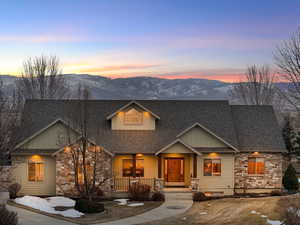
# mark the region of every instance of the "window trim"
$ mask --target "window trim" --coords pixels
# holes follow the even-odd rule
[[[27,182],[36,183],[41,183],[45,181],[45,173],[46,163],[43,161],[36,161],[28,160],[27,165]],[[43,169],[42,173],[43,175],[43,179],[41,180],[37,180],[36,177],[36,173],[35,176],[35,180],[30,180],[29,177],[29,164],[41,164],[43,165]]]
[[[220,158],[203,158],[203,176],[208,177],[221,177],[222,175],[222,159]],[[211,160],[213,164],[213,160],[219,160],[220,162],[220,171],[221,169],[220,174],[221,175],[214,175],[213,170],[211,174],[212,175],[205,175],[204,171],[205,161],[206,160]]]
[[[265,157],[259,156],[257,157],[253,156],[249,156],[248,159],[247,168],[247,172],[248,176],[264,176],[265,174],[265,161],[266,163]],[[256,164],[257,162],[255,161],[255,173],[249,173],[249,159],[263,159],[264,164],[263,173],[257,173],[257,164]]]
[[[123,121],[123,125],[128,126],[142,126],[144,121],[143,120],[143,112],[142,112],[137,109],[133,107],[131,108],[130,108],[125,111],[124,110]],[[139,123],[130,123],[126,122],[126,112],[127,114],[130,110],[134,110],[140,114],[141,119]]]

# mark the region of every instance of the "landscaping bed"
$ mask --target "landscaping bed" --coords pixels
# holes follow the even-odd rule
[[[14,201],[9,201],[8,204],[13,206],[18,207],[34,212],[49,216],[55,218],[79,224],[92,224],[106,222],[120,219],[141,214],[159,206],[163,203],[161,202],[145,201],[143,206],[131,207],[118,205],[118,203],[113,201],[100,201],[104,204],[105,210],[104,212],[91,214],[86,214],[78,218],[71,218],[65,217],[61,215],[47,213],[39,210],[34,209],[30,207],[15,203]],[[59,211],[59,206],[55,208]]]
[[[286,207],[285,203],[290,200],[298,202],[300,201],[300,197],[299,193],[294,195],[251,198],[229,198],[217,199],[200,202],[195,202],[191,208],[185,213],[181,215],[161,220],[143,224],[144,225],[220,225],[279,225],[283,218]]]

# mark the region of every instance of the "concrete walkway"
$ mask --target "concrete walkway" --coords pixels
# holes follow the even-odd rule
[[[17,207],[12,207],[14,206],[7,205],[7,208],[12,211],[14,211],[18,213],[19,223],[19,225],[76,225],[73,223],[69,222],[51,217],[47,216],[27,210]]]
[[[140,224],[153,221],[158,220],[164,219],[168,217],[172,217],[183,213],[189,209],[192,205],[193,204],[192,197],[192,193],[178,193],[174,192],[176,193],[165,193],[166,197],[166,201],[160,206],[156,208],[142,214],[136,216],[130,217],[115,221],[97,224],[95,225],[131,225]]]
[[[193,203],[192,198],[192,193],[178,193],[165,193],[166,197],[166,201],[160,206],[156,208],[142,214],[114,221],[97,224],[94,225],[131,225],[140,224],[156,220],[160,220],[169,217],[175,216],[179,214],[183,213],[191,207]],[[42,225],[76,225],[73,223],[62,220],[32,212],[24,209],[7,205],[7,208],[12,211],[18,212],[19,221],[19,225],[35,225],[33,224]]]

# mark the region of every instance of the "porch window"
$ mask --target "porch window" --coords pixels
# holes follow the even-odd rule
[[[248,174],[253,175],[253,174],[255,175],[264,174],[265,169],[265,165],[264,158],[252,157],[248,159]]]
[[[127,125],[141,125],[143,121],[143,114],[137,110],[133,108],[129,110],[124,113],[124,124]]]
[[[123,177],[129,177],[134,176],[134,172],[133,170],[134,168],[133,163],[133,159],[123,159]],[[144,160],[142,159],[136,159],[136,167],[135,176],[138,177],[144,177]]]
[[[204,173],[203,171],[204,176],[221,176],[221,160],[219,159],[204,159]]]
[[[28,166],[28,181],[35,182],[42,182],[44,179],[44,163],[42,162],[33,162],[29,161]]]

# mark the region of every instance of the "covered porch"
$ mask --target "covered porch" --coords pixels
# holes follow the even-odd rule
[[[198,154],[194,151],[192,151],[190,147],[179,141],[177,141],[165,147],[155,154],[143,154],[139,153],[135,154],[119,155],[115,155],[113,162],[113,190],[116,192],[127,192],[131,183],[138,182],[142,184],[146,184],[150,186],[152,191],[159,191],[165,188],[193,188],[193,181],[197,179],[197,172],[198,158],[200,154]]]

